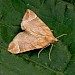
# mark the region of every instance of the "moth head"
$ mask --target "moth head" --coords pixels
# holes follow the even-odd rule
[[[46,36],[46,38],[49,42],[50,43],[56,43],[60,41],[52,35],[53,36]]]
[[[53,39],[52,42],[55,43],[59,42],[58,38],[62,37],[63,36],[68,34],[63,34]]]
[[[60,41],[56,38],[52,38],[51,43],[56,43]]]
[[[17,46],[18,45],[13,42],[12,42],[9,44],[8,51],[14,54],[18,54],[20,50],[19,49]]]
[[[52,43],[56,43],[60,41],[56,38],[55,37],[52,41]]]

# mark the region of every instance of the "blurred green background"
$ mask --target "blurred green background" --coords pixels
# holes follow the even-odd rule
[[[0,0],[0,75],[75,75],[75,0]],[[67,34],[67,36],[64,36],[59,39],[60,40],[53,48],[51,55],[51,61],[52,59],[51,63],[48,58],[48,54],[49,52],[50,46],[44,49],[40,55],[40,57],[38,60],[37,55],[37,54],[39,50],[37,52],[36,50],[23,53],[16,55],[9,53],[7,50],[9,43],[11,42],[15,35],[22,31],[20,25],[24,14],[27,9],[30,9],[36,13],[40,19],[42,19],[53,32],[54,36],[56,37],[62,34]]]

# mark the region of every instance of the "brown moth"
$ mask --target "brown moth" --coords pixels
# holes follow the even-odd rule
[[[48,46],[49,45],[51,44],[49,43],[58,42],[58,39],[54,37],[51,31],[45,23],[32,11],[28,9],[27,10],[25,14],[21,23],[21,27],[23,31],[24,30],[25,31],[21,32],[15,36],[15,37],[11,43],[9,44],[8,51],[14,54],[16,54],[28,51],[36,49],[44,48]]]

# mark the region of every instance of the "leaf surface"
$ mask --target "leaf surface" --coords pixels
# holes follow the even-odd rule
[[[62,1],[62,0],[28,0],[0,0],[0,73],[1,73],[0,75],[75,75],[75,8],[74,4],[75,2],[72,1],[68,2],[68,0],[65,1],[65,0]],[[44,49],[40,55],[40,57],[38,60],[37,55],[39,50],[36,50],[23,53],[16,55],[9,53],[7,50],[9,43],[11,42],[15,35],[22,31],[20,26],[22,19],[22,18],[24,14],[27,9],[30,9],[34,11],[38,16],[39,17],[44,21],[53,32],[54,36],[56,37],[62,34],[67,34],[67,36],[62,36],[64,37],[59,38],[60,42],[56,43],[54,47],[53,48],[51,55],[51,61],[49,61],[48,56],[49,50],[51,46],[48,47]]]

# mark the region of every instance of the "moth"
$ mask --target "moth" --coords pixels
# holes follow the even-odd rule
[[[35,50],[40,49],[41,49],[38,54],[38,58],[39,57],[40,52],[46,47],[50,45],[52,43],[60,41],[59,40],[53,36],[52,32],[48,26],[31,10],[29,9],[28,8],[22,20],[21,25],[21,30],[22,28],[23,32],[18,33],[11,42],[8,47],[8,51],[14,54],[16,54],[29,51],[37,49]],[[51,48],[49,54],[49,58],[51,61],[50,57],[50,54],[52,47]]]

